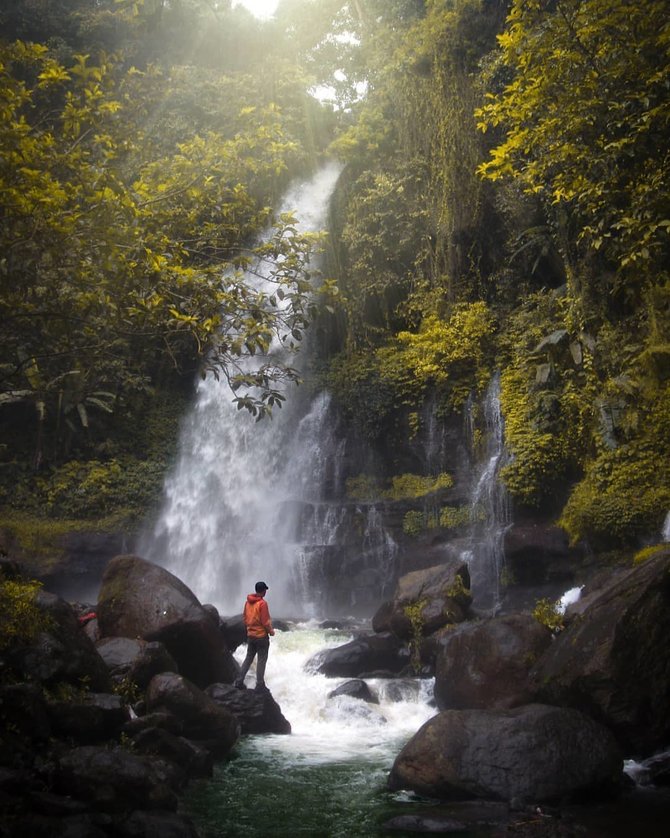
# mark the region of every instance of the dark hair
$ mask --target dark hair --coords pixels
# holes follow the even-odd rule
[[[264,582],[260,581],[255,584],[255,591],[259,594],[264,592],[268,590],[268,585]]]

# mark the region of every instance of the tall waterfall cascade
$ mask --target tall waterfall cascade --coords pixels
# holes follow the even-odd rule
[[[505,459],[504,426],[500,404],[500,378],[497,373],[491,380],[481,406],[483,413],[484,452],[479,469],[474,471],[470,499],[471,531],[468,548],[463,552],[470,569],[474,606],[479,610],[495,614],[501,604],[500,583],[504,559],[504,536],[511,523],[511,513],[509,497],[498,476]]]
[[[137,551],[148,559],[167,568],[185,582],[203,602],[212,602],[225,614],[240,612],[245,596],[259,578],[268,582],[274,613],[309,615],[315,608],[310,564],[315,544],[322,550],[335,540],[339,513],[324,503],[324,486],[337,480],[340,444],[332,432],[329,394],[323,393],[309,400],[293,392],[285,408],[273,412],[273,418],[257,422],[244,411],[237,411],[227,384],[208,377],[198,383],[195,402],[182,426],[177,462],[166,480],[162,510],[150,530],[142,535]],[[310,180],[297,184],[285,197],[281,211],[294,211],[302,232],[318,231],[325,227],[329,201],[341,168],[335,163],[326,165]]]

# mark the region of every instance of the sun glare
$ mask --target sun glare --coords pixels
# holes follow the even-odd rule
[[[241,5],[245,7],[258,18],[266,19],[272,17],[278,4],[278,0],[237,0],[233,4],[234,6]]]

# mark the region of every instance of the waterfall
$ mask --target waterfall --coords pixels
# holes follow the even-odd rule
[[[670,542],[670,512],[669,510],[665,518],[662,530],[662,540],[665,542]]]
[[[227,384],[208,377],[198,383],[195,401],[181,428],[178,460],[165,482],[163,507],[155,523],[143,534],[136,550],[148,559],[169,569],[189,586],[201,601],[214,603],[224,614],[239,612],[245,597],[259,578],[267,581],[274,613],[308,614],[315,607],[304,537],[317,544],[330,544],[336,522],[322,506],[324,486],[336,480],[340,453],[330,419],[330,398],[322,393],[310,401],[293,393],[286,408],[274,411],[272,420],[257,422],[245,411],[237,411]],[[316,231],[325,227],[328,203],[341,168],[330,163],[311,179],[290,190],[281,211],[295,210],[301,231]],[[320,526],[305,535],[306,519],[321,515]]]
[[[464,553],[470,568],[474,607],[494,614],[500,606],[500,580],[504,558],[504,535],[511,522],[509,497],[498,477],[504,458],[504,426],[500,406],[500,378],[497,373],[492,379],[485,394],[482,406],[483,412],[484,453],[480,468],[475,471],[470,497],[471,534],[468,546]],[[471,430],[473,425],[470,412]]]

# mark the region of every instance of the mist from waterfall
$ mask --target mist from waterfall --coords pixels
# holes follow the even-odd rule
[[[140,555],[167,568],[187,584],[202,602],[213,602],[223,614],[239,612],[245,597],[258,579],[267,581],[274,613],[310,615],[317,607],[316,592],[310,587],[308,554],[302,534],[312,517],[309,539],[325,545],[334,535],[336,521],[328,519],[329,510],[318,506],[323,499],[323,487],[337,478],[339,444],[332,431],[329,396],[323,393],[310,400],[298,392],[292,392],[285,408],[273,412],[273,418],[258,422],[244,410],[238,411],[227,383],[209,377],[199,382],[194,405],[182,424],[178,460],[165,482],[163,507],[155,523],[143,534],[137,548]],[[297,184],[286,196],[280,211],[295,211],[302,233],[325,228],[329,200],[340,172],[338,164],[328,164],[310,180]]]

